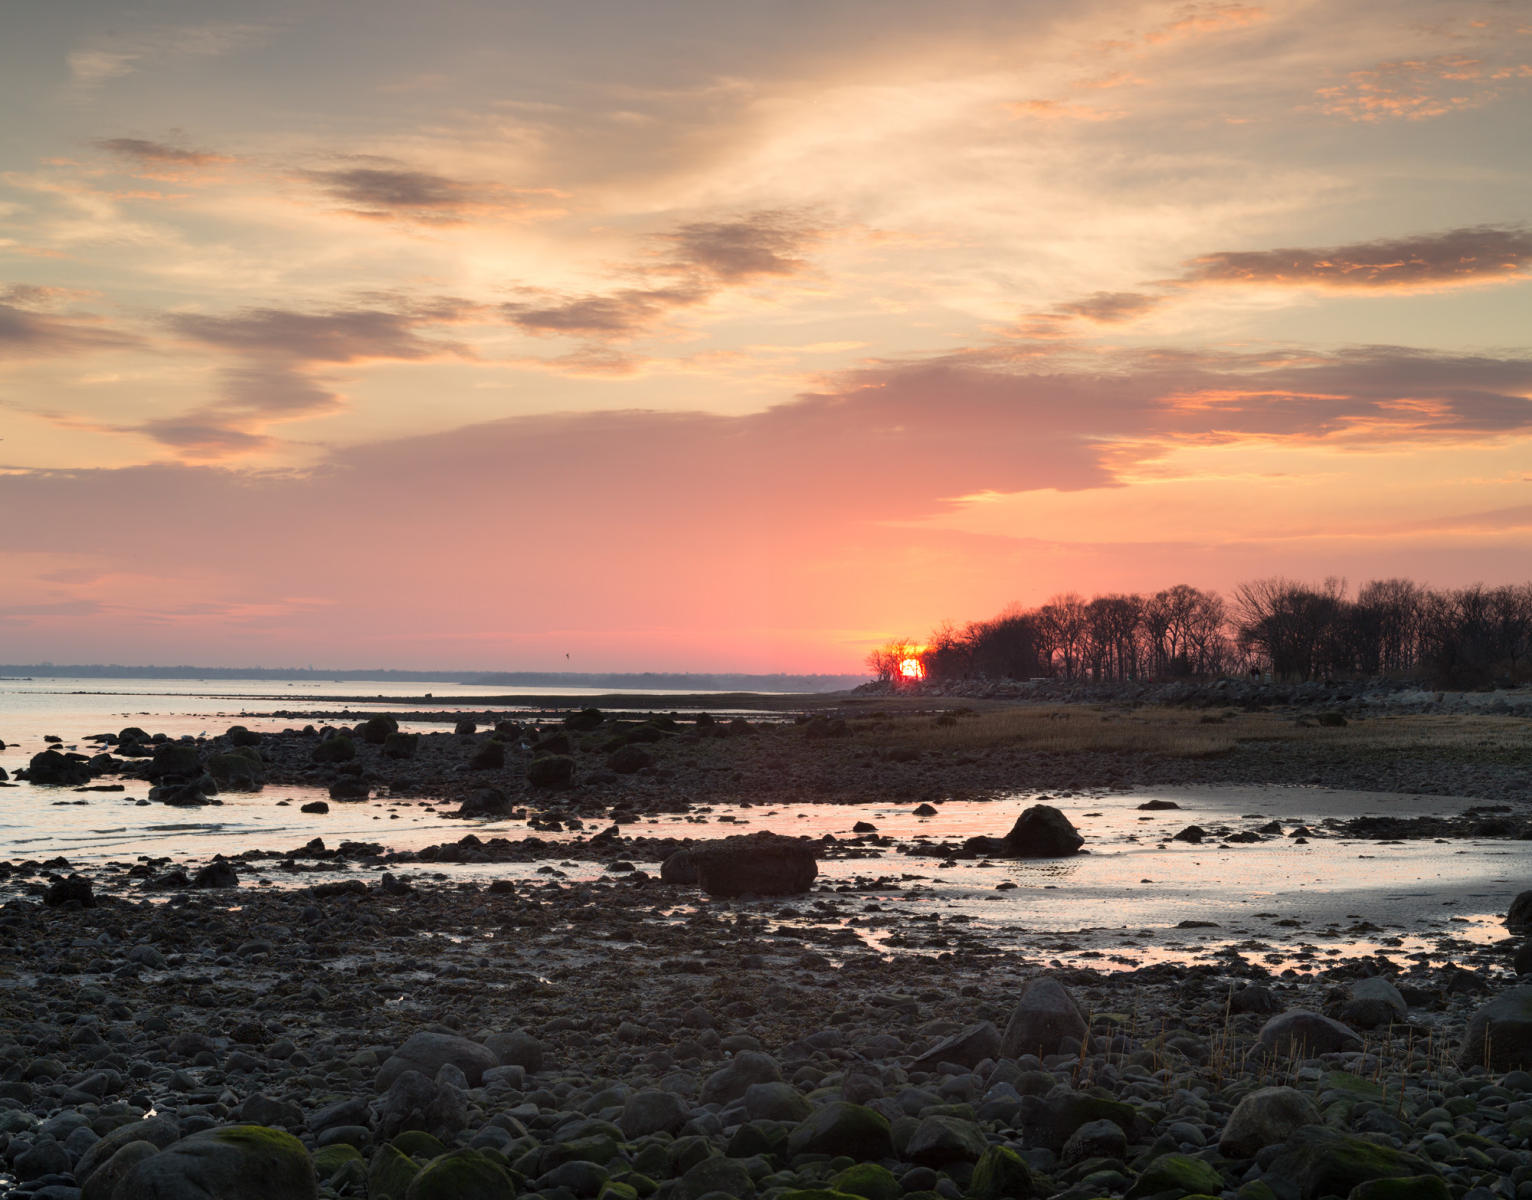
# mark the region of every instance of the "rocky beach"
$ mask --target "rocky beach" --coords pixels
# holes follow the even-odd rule
[[[756,704],[747,716],[728,703],[455,712],[339,703],[234,723],[206,738],[159,736],[150,724],[57,732],[58,741],[9,748],[24,764],[0,798],[114,806],[112,814],[207,815],[236,800],[313,805],[312,822],[360,811],[451,818],[454,836],[403,847],[387,836],[244,848],[217,857],[12,855],[1,867],[0,1152],[15,1197],[546,1197],[550,1200],[887,1200],[1218,1196],[1280,1199],[1532,1196],[1532,992],[1519,987],[1532,797],[1532,695],[1266,688],[1240,683],[1154,695],[862,695]],[[1024,909],[1068,904],[1078,877],[1040,874],[1057,863],[1103,863],[1135,837],[1186,864],[1290,852],[1361,858],[1495,854],[1496,883],[1441,889],[1376,919],[1285,896],[1164,931],[1021,931]],[[834,814],[839,832],[797,837],[805,809]],[[1478,921],[1443,922],[1442,903]]]

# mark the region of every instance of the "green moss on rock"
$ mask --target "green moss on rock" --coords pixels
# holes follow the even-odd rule
[[[402,1200],[410,1184],[421,1169],[421,1163],[392,1144],[383,1144],[373,1153],[367,1172],[367,1194],[370,1200]]]
[[[1020,1200],[1026,1200],[1034,1194],[1036,1184],[1029,1166],[1016,1151],[1006,1146],[991,1146],[979,1159],[975,1165],[968,1189],[968,1195],[974,1200],[1003,1200],[1010,1197]]]
[[[1158,1196],[1167,1194],[1188,1197],[1199,1195],[1217,1195],[1223,1190],[1224,1182],[1219,1172],[1203,1160],[1186,1155],[1173,1153],[1160,1156],[1149,1163],[1133,1186],[1127,1193],[1127,1200],[1135,1200],[1139,1197]]]
[[[497,1161],[480,1151],[473,1149],[459,1149],[440,1156],[425,1164],[409,1185],[404,1195],[404,1200],[515,1200],[515,1186],[509,1174]]]
[[[902,1190],[896,1177],[886,1167],[871,1163],[858,1163],[839,1172],[830,1181],[831,1187],[836,1191],[862,1197],[866,1200],[899,1200]]]

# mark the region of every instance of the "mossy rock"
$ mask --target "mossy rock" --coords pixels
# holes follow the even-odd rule
[[[388,737],[398,732],[398,722],[393,716],[379,714],[361,722],[355,729],[356,736],[369,745],[385,745]]]
[[[301,1142],[289,1133],[263,1126],[239,1125],[205,1130],[181,1139],[153,1156],[144,1158],[122,1176],[111,1194],[124,1200],[148,1200],[153,1197],[174,1196],[181,1200],[264,1200],[278,1196],[295,1200],[312,1200],[318,1193],[313,1163]]]
[[[1318,1126],[1310,1126],[1296,1132],[1288,1141],[1285,1149],[1267,1169],[1270,1177],[1295,1181],[1300,1200],[1318,1200],[1326,1196],[1348,1196],[1357,1185],[1373,1180],[1401,1179],[1434,1174],[1430,1163],[1417,1156],[1365,1138]]]
[[[686,1200],[698,1200],[711,1193],[723,1193],[741,1200],[750,1200],[755,1194],[754,1184],[748,1169],[741,1160],[716,1155],[697,1163],[680,1178],[679,1195]]]
[[[402,1132],[392,1139],[392,1145],[401,1152],[422,1162],[435,1158],[447,1152],[447,1147],[436,1137],[422,1130],[411,1130]]]
[[[902,1190],[897,1178],[885,1167],[872,1163],[858,1163],[835,1174],[829,1181],[833,1190],[870,1200],[899,1200]]]
[[[916,1164],[940,1168],[954,1162],[976,1163],[990,1147],[982,1129],[972,1121],[952,1116],[936,1114],[925,1116],[913,1131],[903,1151],[903,1156]]]
[[[348,735],[337,735],[322,740],[314,749],[311,755],[311,761],[318,764],[332,764],[354,760],[357,754],[355,742]]]
[[[1131,1141],[1142,1132],[1146,1122],[1142,1114],[1132,1104],[1083,1093],[1075,1093],[1051,1102],[1043,1134],[1048,1147],[1057,1152],[1074,1132],[1084,1125],[1097,1120],[1108,1120],[1119,1126]]]
[[[208,772],[221,789],[232,791],[259,791],[264,783],[264,775],[261,763],[252,751],[231,751],[210,756],[206,764]]]
[[[157,780],[167,776],[194,777],[201,773],[200,753],[195,745],[168,742],[157,746],[145,773],[150,780]]]
[[[596,1200],[639,1200],[640,1192],[632,1183],[608,1179],[602,1186]]]
[[[363,1156],[355,1146],[343,1143],[337,1143],[317,1149],[312,1156],[316,1174],[320,1179],[328,1180],[348,1162],[363,1162]]]
[[[388,734],[382,745],[382,754],[387,758],[402,760],[413,759],[417,754],[420,738],[419,733],[393,732]]]
[[[563,1163],[573,1161],[584,1161],[604,1166],[619,1154],[619,1143],[617,1138],[605,1133],[594,1133],[565,1142],[551,1143],[544,1147],[539,1162],[540,1171],[544,1173]]]
[[[785,1122],[763,1119],[742,1123],[727,1142],[726,1153],[731,1158],[748,1158],[758,1155],[774,1159],[785,1147],[792,1126]]]
[[[573,786],[576,763],[573,758],[567,755],[543,755],[532,759],[527,768],[526,779],[531,786],[553,790],[563,790]]]
[[[714,1155],[714,1148],[708,1139],[697,1135],[688,1135],[675,1139],[666,1149],[668,1174],[677,1177],[683,1175],[698,1163]],[[643,1169],[642,1164],[635,1162],[639,1167]]]
[[[410,1183],[421,1168],[421,1163],[391,1144],[383,1144],[375,1150],[369,1163],[367,1175],[367,1195],[370,1200],[402,1200]]]
[[[473,1149],[458,1149],[433,1159],[422,1167],[407,1188],[403,1200],[515,1200],[515,1186],[506,1169],[498,1162],[481,1151]]]
[[[1444,1178],[1434,1175],[1411,1176],[1413,1177],[1368,1180],[1356,1185],[1349,1194],[1348,1200],[1451,1200],[1452,1193]]]
[[[886,1117],[870,1108],[838,1100],[825,1105],[798,1124],[789,1136],[788,1149],[794,1156],[807,1154],[848,1155],[854,1160],[868,1160],[889,1157],[893,1154],[891,1127]]]
[[[236,724],[230,727],[224,735],[225,739],[232,747],[254,747],[261,743],[261,735],[252,731],[245,726]],[[135,729],[131,731],[140,735],[131,740],[141,742],[143,739],[143,731]]]
[[[1187,1197],[1199,1195],[1218,1195],[1225,1186],[1221,1174],[1206,1162],[1188,1155],[1173,1153],[1163,1155],[1151,1161],[1126,1195],[1127,1200],[1135,1200],[1139,1197],[1158,1196],[1166,1194]]]
[[[1036,1185],[1029,1166],[1016,1151],[1006,1146],[991,1146],[979,1159],[974,1168],[967,1192],[971,1200],[1003,1200],[1008,1197],[1025,1200],[1033,1195]]]

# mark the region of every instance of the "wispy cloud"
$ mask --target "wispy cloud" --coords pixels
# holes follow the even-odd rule
[[[410,167],[397,160],[370,155],[346,155],[346,165],[300,170],[295,174],[352,215],[372,219],[400,219],[436,223],[457,223],[476,216],[494,215],[545,216],[559,212],[563,197],[557,189],[541,188],[516,189],[495,183],[461,179]]]
[[[96,140],[93,145],[137,166],[155,169],[197,167],[229,163],[235,160],[230,156],[204,150],[190,150],[147,139],[119,137]]]
[[[1182,280],[1189,283],[1251,284],[1348,290],[1429,289],[1484,282],[1503,282],[1525,277],[1532,266],[1532,230],[1479,225],[1440,233],[1374,241],[1317,249],[1289,248],[1264,251],[1220,252],[1192,259]]]
[[[1532,79],[1532,64],[1505,57],[1503,49],[1487,48],[1484,58],[1462,53],[1390,60],[1350,73],[1345,82],[1317,89],[1318,109],[1323,113],[1365,123],[1399,119],[1417,121],[1430,119],[1495,102],[1512,89],[1523,90]]]
[[[181,57],[210,57],[223,55],[244,46],[264,41],[272,32],[269,26],[227,22],[210,22],[205,24],[162,27],[140,31],[109,34],[95,39],[67,55],[73,82],[82,89],[94,89],[154,62]]]
[[[809,268],[800,254],[823,238],[825,231],[802,214],[768,209],[725,221],[687,223],[654,238],[662,250],[659,263],[635,263],[627,272],[655,278],[656,282],[576,295],[530,292],[525,298],[507,302],[500,308],[505,320],[528,333],[578,336],[596,341],[627,340],[653,329],[675,311],[700,306],[726,288],[796,275]]]
[[[0,292],[0,359],[42,358],[129,347],[137,344],[137,339],[109,325],[99,317],[86,314],[61,315],[41,310],[49,307],[57,300],[78,294],[67,290],[26,285],[14,285]]]

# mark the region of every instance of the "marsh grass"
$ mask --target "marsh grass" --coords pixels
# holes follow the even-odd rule
[[[1179,758],[1209,758],[1264,744],[1316,747],[1363,754],[1399,752],[1471,756],[1478,758],[1532,758],[1532,725],[1519,718],[1481,715],[1397,715],[1355,720],[1342,727],[1301,724],[1289,713],[1190,710],[1181,708],[1039,705],[980,711],[957,711],[956,721],[928,714],[857,720],[857,734],[875,748],[903,747],[941,755],[1007,748],[1043,753],[1127,753]]]

